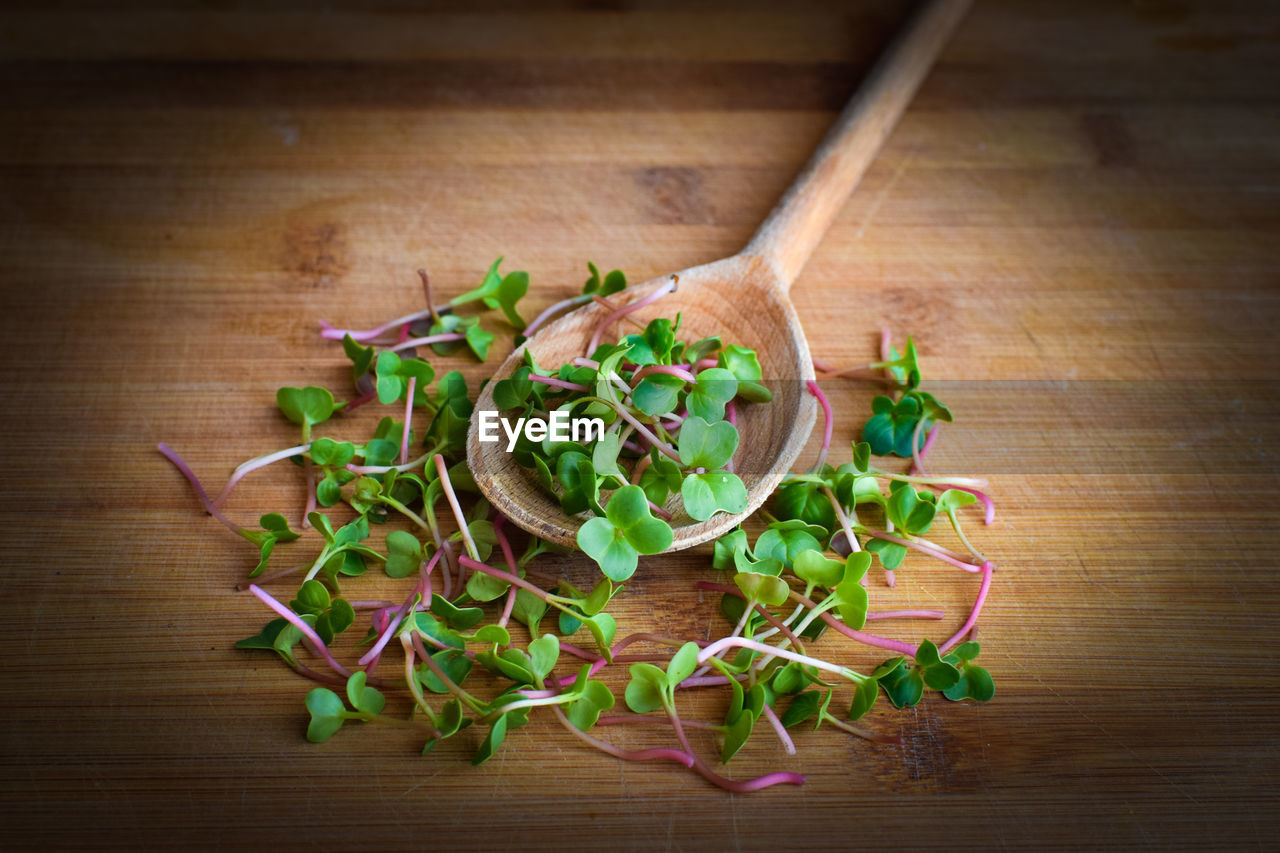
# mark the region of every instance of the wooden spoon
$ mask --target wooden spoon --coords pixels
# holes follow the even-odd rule
[[[756,350],[765,381],[775,394],[772,403],[737,406],[741,442],[734,461],[748,491],[748,510],[736,515],[721,513],[704,522],[694,522],[680,508],[678,495],[668,504],[675,538],[670,550],[686,548],[722,536],[760,506],[791,468],[814,428],[818,405],[803,383],[815,377],[806,339],[788,295],[791,284],[856,185],[966,11],[969,0],[932,0],[925,2],[873,68],[798,177],[742,253],[678,272],[678,290],[637,312],[641,320],[683,312],[682,339],[694,340],[719,333],[724,341]],[[522,528],[558,545],[575,545],[576,532],[587,517],[569,517],[537,483],[533,471],[519,466],[505,451],[505,442],[480,444],[475,417],[468,436],[468,460],[477,485],[494,507]],[[547,325],[508,357],[479,396],[476,411],[494,410],[493,385],[521,366],[525,348],[531,350],[539,366],[554,367],[582,356],[595,329],[608,314],[604,307],[591,303]],[[626,289],[620,296],[634,301],[669,283],[671,276],[665,275]]]

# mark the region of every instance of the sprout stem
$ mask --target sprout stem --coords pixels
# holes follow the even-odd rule
[[[207,512],[239,536],[244,536],[243,529],[225,517],[209,499],[202,485],[199,480],[182,458],[165,443],[161,442],[157,445],[157,449],[169,460],[190,483]]]
[[[408,349],[432,344],[466,340],[465,335],[460,333],[443,333],[416,338],[407,339],[387,348],[388,352],[397,352]]]
[[[558,706],[552,706],[552,710],[562,726],[581,741],[605,753],[624,760],[633,761],[668,760],[682,764],[688,768],[693,768],[695,761],[694,755],[669,748],[650,749],[635,751],[623,750],[580,730],[570,722]]]
[[[669,281],[648,295],[621,308],[606,316],[597,326],[589,342],[586,355],[590,356],[597,348],[601,337],[605,329],[614,322],[676,290],[678,283],[678,276],[672,275]]]
[[[821,472],[830,448],[833,430],[834,418],[830,403],[815,381],[810,380],[805,382],[807,388],[817,399],[824,413],[824,425],[823,440],[818,457],[811,470]]]
[[[279,615],[299,630],[313,645],[314,650],[325,660],[333,670],[345,677],[350,677],[351,673],[335,659],[323,641],[313,628],[304,621],[294,612],[255,584],[251,584],[249,588],[251,593]]]
[[[938,649],[940,653],[945,653],[960,642],[976,625],[977,621],[990,587],[994,566],[991,561],[986,561],[981,567],[982,579],[979,591],[970,615],[962,627]]]
[[[467,523],[448,475],[448,471],[442,454],[435,454],[434,461],[447,500],[453,512],[468,553],[473,560],[479,560],[478,550],[468,528]]]
[[[535,318],[525,329],[522,334],[527,338],[531,337],[543,325],[556,315],[562,311],[577,307],[591,301],[590,294],[583,294],[559,301],[550,306]]]
[[[244,476],[254,470],[308,451],[311,443],[307,443],[253,458],[243,463],[235,469],[220,494],[211,501],[213,505],[220,506],[236,485]]]
[[[766,702],[762,706],[762,710],[779,739],[788,755],[796,755],[796,750],[795,744],[782,724],[776,713]]]
[[[408,454],[411,432],[411,420],[413,412],[413,400],[416,387],[417,376],[410,376],[407,387],[404,419],[399,461],[402,466],[408,463]],[[420,271],[424,276],[425,281],[425,272]]]

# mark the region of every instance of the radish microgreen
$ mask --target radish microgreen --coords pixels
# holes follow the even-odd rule
[[[610,344],[603,333],[674,290],[675,280],[626,305],[625,276],[616,269],[604,276],[593,263],[582,292],[552,305],[524,329],[530,334],[560,312],[596,299],[611,308],[584,357],[545,369],[526,351],[523,365],[493,388],[502,410],[541,418],[558,411],[602,419],[607,429],[587,440],[558,442],[520,436],[511,454],[571,515],[583,516],[576,543],[604,575],[586,589],[562,579],[549,591],[536,581],[539,565],[566,566],[556,547],[532,535],[516,559],[510,523],[479,496],[464,456],[474,404],[461,373],[428,360],[466,352],[483,361],[496,337],[460,307],[497,308],[518,332],[525,326],[516,305],[530,287],[526,272],[500,273],[498,259],[476,289],[369,330],[340,330],[323,323],[323,337],[341,342],[358,397],[345,404],[319,386],[281,388],[275,398],[282,415],[301,428],[302,444],[257,456],[238,466],[213,502],[187,464],[164,444],[159,449],[188,480],[208,513],[259,550],[247,588],[273,616],[258,633],[234,643],[237,648],[270,652],[319,685],[306,695],[307,740],[323,743],[351,722],[413,727],[422,733],[424,754],[442,740],[476,729],[473,764],[487,761],[537,713],[550,713],[574,738],[620,759],[675,761],[728,791],[748,792],[804,779],[785,770],[738,782],[714,772],[692,747],[676,705],[682,690],[728,687],[723,722],[698,724],[718,734],[722,764],[739,754],[757,731],[773,731],[789,755],[797,748],[787,730],[809,720],[882,742],[889,738],[850,724],[872,713],[881,690],[896,709],[919,704],[931,690],[950,700],[989,701],[996,690],[971,637],[992,582],[994,565],[972,547],[959,519],[964,508],[982,503],[989,524],[993,508],[978,479],[927,475],[921,462],[951,412],[923,389],[914,341],[900,354],[884,342],[881,360],[845,373],[884,372],[891,394],[875,398],[872,415],[846,461],[831,460],[834,413],[816,382],[806,383],[824,413],[823,443],[815,465],[784,480],[754,540],[739,526],[713,544],[708,560],[730,583],[697,582],[698,589],[721,593],[719,611],[732,627],[707,643],[637,631],[621,637],[609,607],[646,557],[671,547],[674,525],[746,510],[746,488],[734,469],[742,407],[772,400],[755,352],[717,337],[681,340],[681,318],[653,317]],[[889,581],[914,553],[982,576],[977,595],[964,625],[941,644],[914,635],[911,642],[868,632],[877,619],[939,619],[943,613],[923,610],[874,611],[866,571],[877,558]],[[244,475],[289,458],[307,473],[310,534],[296,533],[280,513],[263,513],[255,530],[224,516],[220,503]],[[622,749],[590,733],[627,720],[670,725],[676,746],[634,751]],[[352,600],[338,588],[365,573],[368,559],[383,563],[382,583],[404,586],[394,602]],[[311,438],[315,426],[328,423],[336,437],[352,419],[333,415],[373,402],[396,407],[364,436]],[[617,700],[603,677],[616,679],[618,654],[633,643],[656,643],[663,650],[639,655],[622,694],[631,717],[605,717]],[[832,659],[845,640],[896,654],[868,674]],[[277,544],[296,541],[310,553],[302,567],[266,573]],[[930,540],[941,515],[976,562]],[[373,674],[394,638],[404,655],[402,676]],[[912,457],[906,473],[874,467],[872,454]],[[263,585],[297,583],[291,594],[271,595]],[[830,709],[838,694],[850,710],[841,717]],[[371,524],[388,524],[386,536],[370,537]],[[594,649],[573,645],[586,629]]]

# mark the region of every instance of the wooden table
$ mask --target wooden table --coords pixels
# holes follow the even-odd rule
[[[212,484],[241,459],[290,444],[296,432],[272,407],[276,386],[347,382],[342,354],[316,336],[317,317],[364,326],[421,307],[415,268],[426,265],[444,294],[471,287],[496,255],[533,276],[532,309],[577,291],[589,259],[641,279],[736,251],[766,213],[903,15],[899,4],[710,4],[459,5],[426,12],[407,6],[193,3],[169,12],[141,2],[116,11],[8,5],[0,17],[0,222],[8,465],[3,478],[4,841],[15,849],[70,846],[498,849],[552,846],[790,849],[797,838],[848,848],[1117,844],[1273,847],[1277,809],[1277,418],[1280,144],[1277,17],[1250,6],[1146,0],[1128,5],[982,2],[969,18],[793,291],[817,357],[843,365],[869,360],[882,322],[920,342],[928,382],[957,412],[933,451],[931,468],[990,477],[999,518],[976,536],[1001,566],[979,632],[998,695],[985,706],[930,698],[906,713],[877,708],[869,722],[902,744],[876,745],[829,731],[800,734],[793,759],[765,731],[728,768],[735,779],[783,766],[807,774],[807,785],[733,797],[670,765],[628,765],[584,749],[545,717],[513,735],[493,762],[472,770],[467,737],[422,759],[412,732],[345,730],[323,747],[304,742],[306,684],[271,657],[231,649],[270,615],[234,585],[250,563],[247,546],[209,519],[154,446],[167,440]],[[713,578],[705,550],[646,560],[616,607],[622,631],[723,632],[712,597],[697,605],[694,581]],[[873,584],[873,602],[945,607],[943,637],[962,621],[977,581],[939,566],[909,562],[896,591]],[[254,474],[227,505],[234,519],[302,508],[296,471]],[[846,381],[826,383],[837,409],[836,447],[854,437],[874,387]],[[878,656],[829,641],[823,647],[862,665]],[[634,730],[612,735],[636,743],[663,736]],[[582,559],[563,560],[564,571],[590,577]],[[454,358],[473,383],[485,369]]]

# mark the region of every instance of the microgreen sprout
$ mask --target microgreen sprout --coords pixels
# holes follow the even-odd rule
[[[705,642],[636,631],[620,639],[610,606],[647,558],[671,547],[674,525],[745,512],[747,491],[735,468],[745,407],[772,401],[756,353],[717,336],[685,341],[679,317],[639,318],[676,287],[676,279],[625,305],[626,276],[591,265],[581,293],[555,303],[526,326],[516,306],[530,286],[526,272],[500,273],[498,259],[475,288],[436,305],[427,272],[419,272],[428,308],[361,332],[322,324],[322,337],[341,342],[357,395],[347,404],[320,386],[280,388],[276,401],[281,414],[300,428],[300,444],[257,456],[237,466],[214,501],[186,463],[164,443],[158,449],[187,479],[207,512],[259,551],[241,586],[270,611],[270,621],[235,647],[269,652],[318,685],[305,695],[306,739],[320,744],[354,722],[410,727],[424,735],[424,754],[449,737],[472,740],[475,765],[492,759],[513,729],[553,717],[574,739],[622,760],[675,762],[728,791],[745,793],[805,780],[787,769],[746,780],[727,779],[693,748],[685,728],[699,728],[718,736],[721,765],[748,749],[761,720],[791,756],[804,747],[791,732],[810,721],[882,744],[895,741],[878,726],[880,715],[924,701],[931,690],[952,701],[989,701],[996,691],[973,636],[996,570],[963,529],[969,506],[994,512],[983,479],[929,475],[923,462],[952,413],[921,387],[919,355],[911,338],[900,354],[883,335],[880,360],[846,372],[815,364],[829,376],[882,374],[886,387],[846,459],[834,458],[835,412],[817,382],[807,384],[823,410],[822,443],[814,466],[786,478],[751,534],[739,526],[713,544],[708,562],[727,582],[697,581],[695,590],[719,593],[724,625]],[[591,300],[609,306],[585,355],[563,365],[542,367],[526,351],[523,365],[493,387],[498,407],[518,415],[545,417],[558,410],[602,419],[607,428],[584,442],[518,439],[511,454],[570,514],[582,517],[576,545],[601,571],[593,583],[547,573],[568,565],[549,542],[521,533],[479,496],[464,455],[475,403],[460,372],[443,369],[437,360],[467,353],[484,361],[497,337],[460,308],[498,310],[517,333],[533,334],[559,314]],[[878,560],[887,577],[927,557],[981,576],[964,624],[942,640],[923,637],[910,626],[946,619],[942,611],[915,608],[872,611],[868,569]],[[287,459],[302,465],[307,485],[306,535],[293,531],[280,513],[263,513],[255,529],[235,524],[219,507],[246,475]],[[597,735],[620,721],[669,726],[670,745],[626,750]],[[726,690],[725,715],[715,722],[681,716],[684,690]],[[341,589],[380,563],[383,583],[404,584],[393,600],[350,600]],[[351,409],[370,404],[395,407],[364,435],[348,435]],[[277,545],[292,542],[308,556],[298,567],[266,572]],[[896,655],[871,670],[849,663],[845,648],[873,648]],[[868,621],[906,622],[902,639],[866,633]],[[910,457],[906,473],[871,464],[873,455]],[[397,656],[396,677],[374,674],[383,657]],[[291,578],[300,585],[277,595],[265,588]],[[963,553],[933,540],[953,533]],[[622,653],[636,643],[657,644],[657,651]],[[617,324],[626,333],[607,343],[603,335]],[[613,715],[620,696],[631,715]]]

